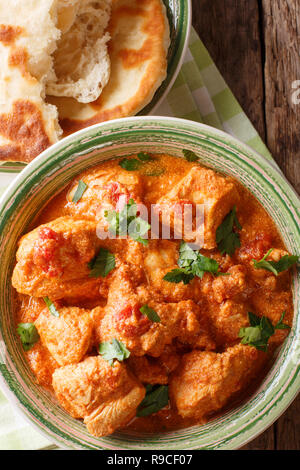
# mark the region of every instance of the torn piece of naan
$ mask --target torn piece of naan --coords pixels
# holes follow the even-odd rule
[[[46,102],[46,90],[58,96],[68,96],[83,102],[89,102],[98,99],[110,76],[110,61],[106,44],[110,36],[105,32],[110,16],[111,0],[25,0],[10,0],[8,4],[0,3],[0,161],[16,161],[29,162],[58,140],[62,133],[59,123],[58,111],[55,105]]]
[[[57,0],[26,0],[26,2],[18,0],[11,0],[7,2],[0,2],[0,160],[7,160],[29,162],[52,144],[56,142],[61,134],[61,130],[58,123],[58,113],[56,107],[45,102],[45,81],[53,72],[53,62],[51,56],[56,47],[56,42],[60,36],[60,32],[55,26],[57,19]]]

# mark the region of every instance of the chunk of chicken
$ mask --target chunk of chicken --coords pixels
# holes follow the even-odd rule
[[[138,406],[145,396],[145,389],[141,384],[128,370],[126,365],[116,362],[111,366],[99,356],[97,357],[89,357],[79,364],[66,366],[56,370],[53,375],[53,387],[57,397],[62,406],[75,418],[83,418],[89,432],[97,437],[105,436],[112,433],[117,429],[127,424],[135,415]]]
[[[200,311],[200,307],[190,300],[176,303],[159,303],[152,299],[152,290],[144,289],[134,290],[127,269],[123,266],[116,273],[112,282],[108,298],[105,317],[100,321],[97,331],[97,336],[100,342],[110,341],[114,338],[120,339],[133,354],[140,356],[147,354],[157,358],[163,351],[165,346],[172,343],[174,338],[178,338],[181,342],[205,349],[214,349],[215,345],[211,337],[208,320],[205,314]],[[140,308],[146,304],[157,313],[160,318],[160,322],[153,322],[145,315],[141,313]]]
[[[257,293],[253,295],[251,299],[256,315],[268,317],[274,326],[280,319],[282,314],[285,312],[285,314],[283,322],[292,327],[293,315],[293,311],[292,292],[290,291],[273,292],[265,289],[260,289]],[[285,339],[289,332],[289,329],[285,329],[281,330],[276,330],[275,334],[270,338],[269,343],[276,343],[280,344]]]
[[[34,323],[37,319],[40,314],[45,308],[45,302],[43,298],[37,298],[24,295],[20,294],[18,299],[20,300],[18,313],[17,318],[20,323]]]
[[[257,288],[261,288],[264,290],[273,291],[280,290],[280,284],[286,282],[286,286],[289,281],[289,272],[285,271],[281,272],[277,277],[270,271],[266,270],[262,268],[257,269],[252,260],[249,264],[249,272],[252,280]],[[273,249],[273,251],[267,256],[266,260],[278,262],[281,258],[290,254],[286,251],[281,249]],[[259,261],[261,258],[256,259]],[[268,253],[266,252],[264,256]]]
[[[181,363],[177,370],[171,375],[169,386],[169,390],[171,401],[177,408],[178,412],[182,417],[187,418],[191,417],[198,419],[202,418],[213,412],[222,408],[228,401],[232,395],[243,387],[247,385],[257,370],[261,367],[263,359],[262,353],[251,347],[239,344],[220,354],[209,352],[194,351],[185,355],[182,359]]]
[[[168,374],[169,374],[175,370],[178,366],[180,362],[180,356],[177,351],[175,346],[169,345],[167,345],[164,350],[160,356],[158,360],[161,365],[165,368]]]
[[[78,295],[90,295],[99,289],[99,279],[88,279],[89,273],[88,262],[92,260],[96,253],[100,242],[96,234],[96,224],[90,221],[76,220],[69,217],[61,217],[46,225],[42,225],[26,235],[21,239],[17,253],[17,263],[12,276],[12,283],[18,292],[36,297],[50,296],[51,300]]]
[[[89,311],[75,307],[65,307],[59,309],[59,317],[53,316],[48,309],[44,309],[36,321],[35,325],[39,333],[42,342],[47,348],[58,364],[61,366],[78,363],[82,360],[89,348],[91,343],[93,324]]]
[[[184,178],[175,185],[171,191],[160,199],[157,204],[162,216],[162,222],[166,223],[169,217],[171,225],[174,229],[175,233],[183,234],[183,239],[189,242],[194,242],[198,236],[202,234],[204,239],[202,248],[208,249],[212,249],[216,247],[216,230],[230,211],[239,202],[239,195],[234,182],[231,178],[219,175],[213,171],[199,166],[194,166]],[[189,204],[192,209],[192,214],[193,224],[188,228],[186,223],[183,231],[182,222],[183,224],[182,209],[185,204]],[[204,227],[199,213],[199,223],[195,223],[197,205],[205,205],[204,220]]]
[[[107,239],[101,243],[106,249],[115,254],[116,262],[116,267],[119,267],[122,263],[127,265],[130,270],[130,278],[135,286],[140,283],[145,282],[144,261],[145,256],[148,248],[142,244],[130,238],[123,239],[119,238],[117,239]]]
[[[38,341],[30,350],[26,352],[26,358],[29,364],[30,368],[33,372],[36,378],[38,384],[52,391],[52,375],[57,368],[59,368],[59,364],[55,360],[47,348],[43,345],[41,341]]]
[[[146,356],[140,356],[140,357],[131,355],[128,361],[128,365],[135,375],[142,383],[155,385],[156,384],[168,384],[168,375],[177,368],[180,362],[180,355],[176,351],[175,347],[168,345],[165,348],[162,354],[157,358]]]
[[[194,299],[197,295],[197,284],[192,281],[188,285],[184,285],[183,282],[176,284],[163,280],[163,278],[166,274],[174,269],[178,269],[179,247],[179,243],[177,242],[166,240],[151,240],[145,253],[144,262],[144,267],[147,279],[153,289],[161,294],[163,300],[169,302],[177,302],[191,298]]]
[[[249,291],[249,284],[246,278],[247,269],[242,265],[234,265],[227,271],[226,276],[220,276],[212,282],[212,287],[214,298],[218,303],[222,303],[225,299],[229,299],[234,298],[242,294],[247,295],[247,291]]]
[[[114,166],[111,168],[103,168],[103,166],[99,166],[79,176],[77,181],[73,185],[68,195],[68,202],[66,206],[67,212],[71,215],[82,218],[86,218],[100,222],[105,228],[107,224],[104,214],[105,210],[114,210],[119,211],[132,199],[138,203],[141,201],[142,191],[142,182],[140,177],[135,173],[126,171],[119,166]],[[75,204],[72,200],[77,188],[79,180],[83,180],[87,184],[87,188],[80,200]]]
[[[210,318],[217,342],[221,345],[224,344],[229,344],[235,341],[239,338],[239,333],[240,329],[249,325],[248,311],[251,311],[250,307],[243,303],[236,302],[232,300],[226,300],[220,304],[210,305]]]
[[[248,234],[246,230],[242,235],[247,238],[246,242],[242,243],[242,246],[237,250],[235,254],[239,261],[243,263],[247,262],[251,262],[252,259],[260,260],[268,251],[272,246],[273,241],[271,233],[263,232],[257,233],[254,239],[248,240]]]
[[[141,357],[135,356],[130,356],[128,363],[129,367],[137,378],[144,384],[168,384],[168,374],[166,368],[161,365],[158,360],[150,357],[142,356]]]

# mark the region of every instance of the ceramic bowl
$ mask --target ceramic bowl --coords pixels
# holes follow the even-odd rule
[[[299,275],[295,268],[293,276],[293,284],[295,311],[293,327],[290,334],[280,350],[272,368],[254,393],[242,404],[207,424],[173,432],[152,435],[130,432],[117,432],[112,436],[98,439],[90,435],[82,423],[71,418],[48,393],[35,384],[17,337],[12,316],[12,297],[11,276],[14,263],[17,241],[43,206],[81,171],[102,161],[140,151],[163,152],[182,157],[182,148],[196,152],[203,164],[234,177],[247,187],[266,209],[275,222],[289,251],[294,254],[300,254],[299,199],[282,175],[275,167],[248,147],[225,133],[203,125],[177,119],[154,117],[135,117],[96,125],[70,136],[48,149],[25,168],[10,186],[0,200],[0,346],[0,366],[2,377],[0,384],[18,409],[52,441],[63,447],[93,449],[236,449],[255,437],[273,423],[294,399],[299,389],[300,379],[298,375],[300,354]]]
[[[188,45],[192,21],[192,7],[191,0],[162,0],[166,7],[170,28],[170,45],[168,53],[168,64],[167,77],[156,92],[152,100],[138,115],[143,115],[154,114],[155,111],[165,98],[170,90],[176,79],[182,65]]]

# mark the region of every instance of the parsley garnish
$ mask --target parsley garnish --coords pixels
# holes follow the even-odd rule
[[[279,321],[274,327],[270,321],[266,316],[259,317],[249,311],[248,316],[251,327],[241,328],[239,332],[239,337],[242,338],[241,343],[249,345],[254,347],[259,350],[266,352],[268,349],[268,342],[271,336],[274,335],[275,331],[281,329],[290,329],[290,327],[282,322],[286,312],[283,312]]]
[[[157,412],[167,406],[169,401],[168,390],[168,386],[162,385],[164,386],[154,385],[146,385],[146,395],[144,399],[140,404],[137,410],[136,417],[145,417]]]
[[[106,277],[115,267],[115,255],[110,252],[107,249],[101,248],[98,254],[88,265],[91,270],[89,277],[95,278],[102,277]]]
[[[143,162],[147,162],[152,160],[152,158],[150,154],[149,153],[141,152],[137,155],[139,160]]]
[[[17,329],[17,333],[19,334],[24,350],[26,351],[30,350],[33,345],[39,340],[39,335],[37,329],[33,323],[19,323]]]
[[[161,321],[161,320],[159,316],[155,310],[151,308],[146,304],[140,308],[140,312],[144,315],[146,315],[152,322],[157,323]]]
[[[195,162],[199,160],[199,158],[194,152],[190,150],[184,149],[183,152],[185,159],[190,162]]]
[[[136,159],[129,159],[125,158],[119,162],[119,165],[124,169],[128,171],[135,171],[139,169],[142,164],[142,162]]]
[[[143,173],[146,176],[152,176],[150,177],[160,176],[164,174],[166,170],[162,167],[155,167],[153,168],[149,168],[144,170]]]
[[[239,234],[233,231],[233,227],[241,231],[242,228],[237,218],[236,213],[236,205],[230,213],[226,216],[221,225],[217,228],[216,235],[216,240],[219,250],[222,254],[226,253],[232,256],[236,249],[236,248],[240,247],[240,239]]]
[[[178,283],[182,282],[186,285],[194,278],[194,274],[188,274],[185,269],[173,269],[173,270],[166,274],[163,278],[163,280],[173,283]]]
[[[81,180],[80,179],[75,193],[73,197],[72,202],[77,203],[81,198],[86,190],[87,190],[88,186],[88,185]]]
[[[112,366],[114,362],[114,358],[120,362],[130,357],[130,352],[123,343],[114,338],[111,343],[109,342],[105,342],[100,344],[99,347],[99,353],[103,358],[105,360]]]
[[[44,300],[48,308],[48,309],[53,316],[58,317],[60,316],[59,313],[56,308],[54,304],[49,298],[50,297],[44,297]]]
[[[217,261],[211,258],[206,257],[202,255],[199,251],[195,251],[185,242],[181,242],[179,253],[180,255],[178,260],[178,264],[181,269],[174,269],[165,275],[163,279],[166,281],[174,283],[180,283],[181,281],[185,284],[188,284],[195,276],[202,279],[205,272],[209,272],[214,275],[224,274],[219,272],[219,265]]]
[[[290,326],[286,324],[283,323],[284,315],[285,317],[286,312],[284,311],[281,316],[279,321],[278,322],[275,327],[275,329],[290,329]]]
[[[270,271],[277,276],[282,272],[288,269],[298,262],[299,257],[298,256],[290,255],[286,255],[282,257],[279,261],[267,261],[266,259],[270,254],[273,250],[274,249],[270,249],[263,258],[259,261],[258,261],[254,259],[252,260],[256,269],[264,269]]]
[[[134,171],[139,170],[144,163],[148,162],[153,159],[152,158],[148,153],[141,152],[137,155],[138,159],[130,158],[132,159],[125,158],[120,161],[119,164],[122,168],[128,171]]]
[[[143,238],[148,231],[151,227],[148,222],[141,218],[137,216],[138,208],[134,200],[130,199],[128,204],[119,212],[113,210],[105,211],[105,217],[109,224],[109,231],[115,235],[124,236],[128,235],[134,240],[146,245],[148,244],[148,240]]]

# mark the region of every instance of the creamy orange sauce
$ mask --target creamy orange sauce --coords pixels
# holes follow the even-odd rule
[[[232,257],[221,255],[218,249],[202,250],[202,254],[213,258],[218,261],[223,272],[229,272],[229,276],[215,278],[207,272],[202,279],[194,279],[187,287],[182,284],[170,284],[163,280],[160,271],[159,260],[172,258],[173,247],[178,258],[179,241],[173,240],[163,242],[150,240],[147,248],[136,242],[126,245],[126,240],[119,245],[116,240],[105,241],[104,246],[117,255],[117,270],[129,265],[132,279],[136,290],[141,289],[150,297],[158,297],[157,303],[178,305],[180,301],[190,301],[199,308],[209,324],[210,343],[207,339],[201,347],[175,338],[167,344],[173,348],[168,354],[180,362],[185,354],[193,350],[223,352],[241,342],[238,336],[239,327],[248,326],[247,312],[251,311],[260,316],[267,316],[274,325],[279,319],[283,311],[287,312],[283,321],[291,326],[293,314],[290,272],[286,271],[275,277],[272,273],[262,270],[255,270],[251,263],[251,258],[260,259],[271,248],[284,251],[285,247],[274,223],[259,202],[238,182],[229,178],[238,192],[237,217],[242,228],[239,233],[241,244]],[[149,208],[167,194],[182,181],[197,164],[167,155],[155,155],[151,161],[142,165],[138,171],[127,172],[132,181],[125,187],[130,188],[129,193]],[[41,212],[31,228],[50,223],[60,217],[71,217],[75,220],[95,220],[90,206],[95,202],[95,197],[86,193],[87,205],[84,206],[84,196],[78,204],[70,202],[80,179],[90,185],[98,179],[100,175],[118,175],[121,171],[118,160],[109,160],[82,173],[61,193],[49,202]],[[83,308],[93,312],[98,306],[97,315],[92,313],[95,331],[86,355],[94,357],[97,352],[100,323],[106,308],[108,292],[114,288],[112,283],[113,275],[109,275],[95,290],[95,295],[86,298],[81,294],[70,297],[58,296],[55,304],[58,309],[71,306]],[[211,417],[212,413],[200,418],[185,418],[178,414],[174,398],[170,405],[152,416],[130,420],[129,428],[136,431],[147,432],[160,432],[189,426],[196,423],[201,424]],[[52,373],[59,366],[53,356],[47,352],[47,346],[40,341],[26,354],[28,362],[40,384],[52,390]],[[245,387],[255,384],[269,361],[275,348],[286,338],[288,330],[280,330],[271,338],[269,353],[259,353],[254,363],[252,376],[242,383],[237,393],[233,393],[226,406],[242,397]],[[16,305],[16,324],[23,322],[36,322],[44,306],[43,299],[34,296],[20,293]],[[153,265],[153,271],[149,273],[147,262],[150,252],[154,252],[151,263],[157,254],[158,265]],[[159,363],[162,357],[150,349],[146,356]],[[135,339],[127,344],[133,344],[131,357],[143,355],[135,345]],[[175,373],[172,369],[166,375],[166,380]],[[108,187],[115,177],[104,183]],[[90,212],[86,212],[86,206]]]

